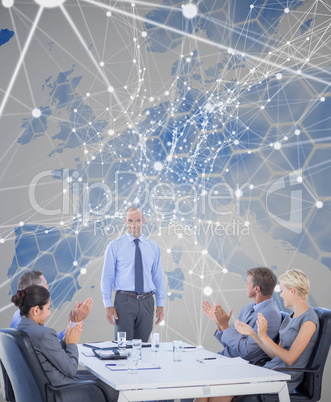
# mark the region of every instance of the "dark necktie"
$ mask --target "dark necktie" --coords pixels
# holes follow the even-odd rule
[[[142,293],[143,293],[144,289],[143,276],[143,271],[142,260],[141,251],[139,247],[139,239],[135,239],[134,241],[136,245],[135,254],[135,290],[138,295]]]
[[[254,307],[252,307],[247,316],[246,320],[246,324],[248,324],[252,319],[255,311]]]

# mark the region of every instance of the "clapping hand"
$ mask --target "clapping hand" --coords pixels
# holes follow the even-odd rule
[[[69,320],[73,322],[77,322],[84,321],[90,312],[92,308],[93,304],[93,302],[92,298],[88,298],[82,303],[78,303],[77,301],[73,312],[72,309],[69,314]]]
[[[205,314],[217,324],[217,322],[215,314],[215,307],[207,301],[202,303],[202,308]]]
[[[268,325],[267,321],[261,313],[258,313],[257,325],[258,329],[258,335],[261,339],[262,338],[267,336],[267,329]]]
[[[215,309],[215,315],[217,322],[217,324],[221,327],[222,331],[223,331],[228,328],[229,328],[229,321],[232,315],[233,310],[231,310],[229,314],[226,314],[226,313],[222,307],[218,304]]]
[[[252,327],[247,324],[244,323],[238,320],[237,319],[235,326],[236,330],[241,334],[251,336],[254,331]]]
[[[81,334],[85,323],[81,322],[75,324],[75,326],[71,328],[71,326],[72,322],[70,321],[65,333],[63,340],[66,345],[67,345],[70,343],[76,344],[77,345],[80,339]]]

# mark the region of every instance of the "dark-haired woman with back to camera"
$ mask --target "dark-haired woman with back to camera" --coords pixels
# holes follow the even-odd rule
[[[41,286],[36,285],[32,285],[22,290],[18,290],[11,300],[19,309],[22,319],[17,328],[28,335],[43,369],[52,386],[62,385],[84,380],[93,380],[99,382],[107,391],[112,401],[117,401],[118,397],[118,392],[98,379],[87,371],[77,371],[78,361],[78,349],[77,347],[84,324],[83,322],[77,323],[71,328],[71,321],[66,330],[63,340],[60,343],[55,330],[44,326],[47,318],[51,314],[50,307],[50,295],[47,289]],[[62,391],[61,396],[57,396],[56,402],[73,402],[78,400],[81,402],[98,401],[98,391],[101,399],[101,392],[96,387],[92,387],[93,391],[88,391],[87,388],[79,389],[78,387]]]

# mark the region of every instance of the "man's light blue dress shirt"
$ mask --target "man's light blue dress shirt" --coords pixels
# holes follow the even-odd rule
[[[107,247],[105,253],[104,263],[101,281],[101,290],[105,307],[112,307],[113,305],[111,298],[112,290],[116,291],[120,290],[125,291],[135,291],[135,271],[134,266],[136,245],[134,244],[135,237],[128,233],[110,242]],[[144,292],[155,292],[156,304],[158,306],[163,307],[166,293],[164,277],[160,254],[160,250],[156,242],[141,235],[139,237],[139,246],[141,250],[142,257],[144,284]]]

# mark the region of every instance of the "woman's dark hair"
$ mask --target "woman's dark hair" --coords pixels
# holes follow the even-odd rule
[[[11,301],[19,308],[21,316],[27,316],[31,308],[37,306],[42,310],[43,306],[47,304],[50,298],[50,294],[47,289],[42,286],[36,285],[32,285],[22,290],[18,290],[16,294],[12,296]]]

